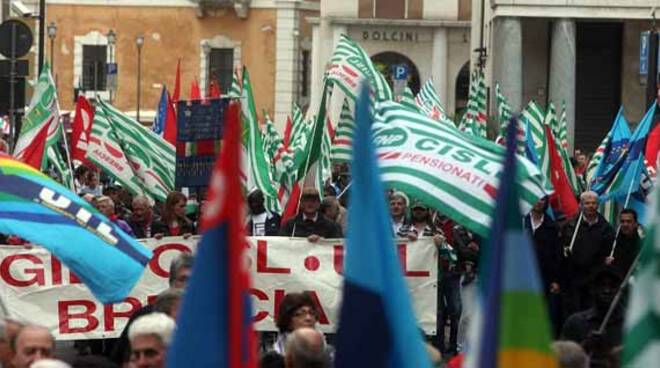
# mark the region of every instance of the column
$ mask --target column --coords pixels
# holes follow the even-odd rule
[[[276,34],[275,78],[275,85],[274,120],[278,127],[283,125],[286,118],[291,111],[292,105],[296,100],[298,89],[299,50],[298,43],[299,41],[294,30],[297,30],[298,19],[296,10],[293,2],[285,1],[278,1]]]
[[[447,109],[448,84],[448,45],[447,28],[438,28],[434,30],[433,40],[432,61],[433,68],[431,74],[443,108]],[[423,84],[426,81],[419,81]]]
[[[575,100],[576,96],[575,92],[576,84],[576,26],[574,21],[570,19],[558,19],[554,21],[552,26],[549,85],[549,100],[553,102],[558,110],[563,100],[566,104],[567,130],[569,141],[569,153],[573,150],[575,126]]]
[[[494,89],[495,83],[499,83],[503,94],[507,99],[509,104],[514,112],[518,112],[522,109],[523,87],[522,56],[522,30],[520,18],[508,17],[500,17],[495,19],[495,29],[493,46],[491,50],[493,54],[493,62],[492,101],[491,106],[496,109]]]

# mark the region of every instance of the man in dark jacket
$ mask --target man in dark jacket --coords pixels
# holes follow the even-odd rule
[[[560,283],[560,272],[562,257],[562,249],[559,239],[559,229],[556,223],[544,214],[548,206],[547,198],[541,198],[533,207],[531,211],[524,219],[524,226],[532,238],[534,245],[536,256],[540,271],[542,282],[555,335],[558,333],[561,326],[560,319],[559,301]]]
[[[598,212],[598,195],[594,192],[583,192],[580,198],[583,216],[578,226],[579,215],[567,224],[565,229],[562,233],[566,256],[565,263],[565,269],[567,274],[565,295],[564,311],[567,316],[573,313],[590,308],[590,294],[588,282],[598,268],[603,265],[611,249],[615,236],[613,228]],[[571,242],[577,227],[578,229],[571,249]]]
[[[146,238],[150,238],[156,233],[152,231],[152,226],[154,222],[154,218],[153,211],[148,198],[144,196],[136,196],[132,202],[132,210],[131,217],[128,223],[134,233],[136,238],[141,239]]]
[[[264,197],[262,191],[258,189],[255,189],[247,195],[247,202],[249,210],[246,233],[249,236],[276,236],[279,234],[281,218],[279,214],[267,211],[264,205]]]
[[[623,209],[620,214],[620,230],[616,242],[616,247],[612,257],[607,257],[605,263],[609,265],[623,277],[627,274],[641,248],[641,242],[638,230],[637,214],[635,210],[631,209]]]
[[[307,187],[303,189],[300,201],[300,212],[293,218],[287,221],[280,232],[280,236],[299,237],[307,237],[308,241],[313,242],[317,242],[321,237],[326,238],[340,238],[343,236],[340,225],[326,218],[324,215],[319,212],[320,204],[320,198],[318,190],[312,187]]]

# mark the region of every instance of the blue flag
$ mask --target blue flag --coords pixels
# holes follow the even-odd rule
[[[337,367],[366,367],[419,368],[430,367],[430,362],[424,347],[421,333],[414,315],[407,287],[402,274],[401,266],[391,234],[390,218],[385,204],[384,189],[381,181],[371,133],[372,116],[370,110],[368,88],[363,86],[356,108],[356,127],[353,149],[351,200],[349,206],[350,221],[348,227],[343,294],[337,337],[335,362]]]
[[[648,135],[653,122],[654,117],[657,104],[654,103],[640,122],[630,140],[629,147],[625,156],[625,160],[608,189],[600,198],[602,202],[613,199],[617,200],[621,204],[625,207],[631,207],[637,209],[639,222],[645,224],[644,210],[646,197],[651,188],[651,182],[644,162],[645,158],[644,154]]]
[[[158,107],[156,116],[153,124],[152,129],[156,134],[162,135],[164,130],[165,124],[167,117],[167,113],[168,95],[167,90],[165,86],[163,86],[161,96]]]
[[[590,185],[591,189],[599,194],[603,194],[607,189],[618,172],[621,168],[625,159],[625,155],[629,146],[631,134],[628,122],[625,117],[623,106],[619,111],[612,127],[608,135],[610,139],[603,153],[603,157],[597,167]]]
[[[0,153],[0,233],[16,235],[45,248],[56,256],[79,277],[101,303],[112,303],[122,301],[129,293],[140,278],[152,255],[151,251],[145,248],[87,202],[68,189],[31,167]]]

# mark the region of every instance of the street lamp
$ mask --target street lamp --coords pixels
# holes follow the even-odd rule
[[[54,70],[54,41],[56,37],[57,30],[57,26],[54,22],[50,22],[50,23],[47,27],[47,31],[48,37],[50,41],[50,62],[51,70]]]
[[[116,34],[111,28],[106,35],[107,43],[108,44],[109,60],[110,67],[115,68],[116,72],[116,65],[114,64],[115,60],[115,51],[114,47],[116,43]],[[113,92],[116,87],[116,79],[118,75],[114,74],[111,79],[107,77],[106,83],[108,88],[109,94],[109,103],[112,104],[113,100]],[[106,68],[106,72],[108,76],[110,75]]]
[[[137,97],[136,116],[136,120],[140,123],[140,108],[141,86],[141,53],[142,47],[144,43],[144,34],[139,34],[136,39],[137,53],[138,51],[137,58]]]

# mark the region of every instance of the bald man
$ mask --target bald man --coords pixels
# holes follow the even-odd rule
[[[12,363],[15,368],[28,368],[34,362],[51,357],[54,346],[54,339],[46,327],[34,325],[27,325],[19,330],[17,336],[12,341],[12,347],[14,355]]]
[[[329,367],[329,359],[323,336],[320,332],[312,328],[303,327],[295,330],[291,333],[288,339],[287,344],[285,360],[285,364],[286,368],[325,368]]]

